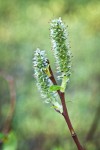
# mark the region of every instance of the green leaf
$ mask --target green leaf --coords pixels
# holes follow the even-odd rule
[[[15,131],[10,131],[8,134],[8,139],[4,141],[3,146],[3,150],[17,150],[17,138],[15,133],[13,132]]]
[[[49,91],[55,91],[60,90],[60,86],[56,85],[52,85],[49,89],[51,90]]]
[[[3,139],[5,136],[5,134],[1,133],[0,134],[0,139]]]

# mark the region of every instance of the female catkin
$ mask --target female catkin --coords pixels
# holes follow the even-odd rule
[[[51,25],[50,32],[52,47],[53,50],[55,55],[55,58],[57,66],[57,72],[61,73],[59,74],[61,75],[57,78],[64,80],[63,81],[67,83],[69,79],[70,73],[71,75],[70,70],[71,66],[70,62],[71,58],[70,49],[68,39],[68,33],[64,24],[61,19],[61,18],[57,19],[52,20]]]

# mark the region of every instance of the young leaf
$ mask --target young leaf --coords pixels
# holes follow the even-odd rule
[[[0,133],[0,140],[4,139],[5,135],[6,134]]]
[[[61,87],[57,85],[54,85],[50,86],[49,90],[50,88],[50,91],[55,91],[60,90]]]
[[[8,139],[4,141],[3,146],[3,150],[17,150],[17,138],[14,132],[15,131],[10,131],[10,133],[8,135]]]

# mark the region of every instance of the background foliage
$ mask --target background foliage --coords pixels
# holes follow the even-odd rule
[[[47,105],[43,103],[38,92],[36,87],[35,80],[33,77],[32,58],[34,54],[34,50],[38,47],[46,50],[51,63],[53,69],[55,74],[54,57],[51,49],[51,45],[49,33],[49,23],[51,20],[60,16],[68,27],[69,32],[69,36],[72,54],[73,55],[72,62],[72,73],[68,89],[66,91],[66,101],[71,119],[74,127],[82,142],[88,150],[99,150],[100,148],[99,142],[100,138],[100,129],[99,118],[100,104],[99,100],[100,94],[100,46],[99,42],[100,34],[100,4],[99,0],[90,0],[92,1],[84,0],[38,0],[10,0],[8,1],[0,0],[0,70],[14,77],[16,93],[16,108],[14,116],[12,123],[12,131],[9,136],[8,143],[6,140],[4,149],[9,150],[13,147],[12,150],[34,150],[61,150],[65,149],[72,150],[76,149],[69,132],[62,117],[58,114],[51,108]],[[6,116],[8,112],[10,99],[9,88],[6,80],[0,75],[0,127],[2,130],[3,123]],[[95,119],[94,129],[90,133],[89,139],[86,138],[92,126]]]

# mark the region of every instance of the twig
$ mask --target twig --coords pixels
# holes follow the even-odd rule
[[[61,90],[57,90],[59,97],[60,97],[63,109],[63,113],[62,114],[67,124],[70,131],[72,137],[78,149],[79,150],[84,150],[80,143],[79,139],[78,139],[77,135],[74,130],[71,122],[69,117],[67,107],[65,101],[65,95],[64,97],[65,94],[61,92],[59,91]],[[51,72],[50,80],[52,81],[54,85],[57,85],[57,83],[54,77],[51,67],[49,65],[50,74]]]
[[[10,91],[9,89],[10,93],[10,109],[7,116],[3,126],[3,128],[1,132],[6,135],[10,132],[11,128],[11,124],[13,117],[15,108],[16,100],[16,94],[14,86],[14,80],[12,76],[8,75],[3,72],[0,72],[0,76],[2,76],[8,83],[9,87]],[[3,142],[4,141],[0,141],[0,150],[2,148]]]

